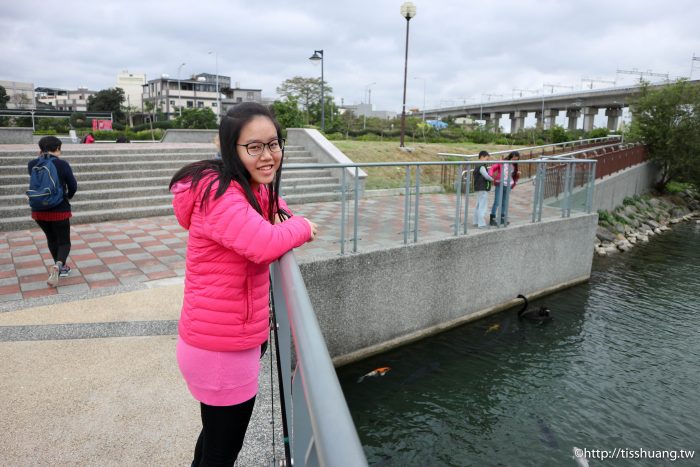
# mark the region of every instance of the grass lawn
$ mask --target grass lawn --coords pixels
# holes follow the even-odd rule
[[[413,152],[405,152],[400,149],[398,141],[380,142],[372,142],[345,140],[330,141],[354,162],[405,162],[428,161],[443,161],[444,159],[436,155],[440,153],[475,154],[481,150],[494,151],[509,149],[509,146],[489,144],[485,145],[465,143],[406,143],[406,146],[412,148]],[[377,167],[363,169],[368,175],[366,182],[366,189],[398,188],[405,186],[405,167]],[[441,175],[441,168],[437,166],[421,167],[421,185],[440,185]]]

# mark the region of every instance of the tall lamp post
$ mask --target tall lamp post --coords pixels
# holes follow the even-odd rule
[[[367,94],[368,96],[368,100],[367,104],[371,107],[369,109],[370,113],[372,111],[371,104],[371,86],[377,83],[373,82],[366,85]],[[363,109],[363,130],[366,129],[366,117],[367,109]]]
[[[179,114],[180,118],[182,114],[181,109],[182,111],[181,94],[181,84],[180,75],[182,67],[186,65],[187,64],[183,62],[182,64],[178,66],[178,98]]]
[[[407,70],[408,47],[409,33],[409,25],[412,18],[416,16],[416,6],[411,2],[404,2],[401,6],[400,11],[401,15],[406,19],[406,34],[405,57],[404,77],[403,96],[400,141],[400,147],[405,147],[404,142],[405,133],[406,101],[406,92]]]
[[[314,54],[309,58],[313,64],[317,64],[320,60],[321,68],[321,109],[322,117],[321,128],[324,133],[325,131],[325,111],[324,88],[324,64],[323,66],[324,50],[314,50]]]
[[[220,117],[221,113],[220,106],[220,91],[219,86],[218,63],[218,54],[214,51],[209,51],[208,53],[209,55],[214,54],[215,58],[215,66],[216,92],[217,110],[216,114],[217,118],[217,123],[220,123]]]

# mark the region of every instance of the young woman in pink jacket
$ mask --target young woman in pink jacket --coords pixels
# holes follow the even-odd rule
[[[189,231],[183,304],[178,327],[177,358],[180,369],[191,393],[200,403],[203,427],[195,447],[193,466],[233,465],[242,446],[257,394],[261,347],[269,336],[269,264],[290,250],[314,239],[318,227],[306,218],[292,215],[279,194],[284,147],[280,126],[266,107],[255,103],[243,103],[232,108],[222,120],[219,129],[221,159],[195,162],[179,170],[172,178],[170,188],[174,195],[173,206],[178,222]]]

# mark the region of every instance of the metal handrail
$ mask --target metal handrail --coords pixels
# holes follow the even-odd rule
[[[363,467],[368,465],[365,455],[347,405],[298,265],[293,252],[288,252],[271,266],[273,300],[277,330],[277,338],[281,388],[286,426],[290,427],[289,442],[292,463],[293,467],[322,466]],[[296,362],[292,370],[291,345],[295,351]]]
[[[553,143],[529,147],[517,148],[505,150],[490,152],[489,155],[506,154],[516,151],[520,152],[529,151],[551,147],[558,147],[566,148],[567,144],[573,147],[577,145],[592,144],[603,141],[612,140],[617,140],[622,141],[622,135],[610,135],[610,136],[569,141],[560,143]],[[458,157],[471,158],[478,157],[478,154],[468,154],[438,153],[438,156],[447,157]]]
[[[463,167],[484,163],[480,161],[419,161],[417,162],[389,162],[345,163],[336,164],[322,163],[288,164],[285,170],[322,169],[341,169],[367,167],[406,167],[406,172],[404,212],[403,227],[403,243],[408,245],[409,233],[412,233],[413,243],[418,242],[418,228],[420,181],[420,166],[457,166],[459,175],[463,172]],[[340,236],[340,255],[345,254],[346,242],[346,226],[347,222],[345,206],[349,189],[346,183],[345,169],[341,173],[340,193],[341,197]],[[536,167],[552,164],[564,165],[577,164],[587,165],[589,169],[595,171],[595,160],[583,159],[529,159],[516,162],[522,165],[536,164]],[[464,218],[461,214],[462,195],[456,197],[456,203],[454,229],[454,236],[460,235],[460,225],[463,224],[463,235],[468,233],[467,220],[469,196],[468,188],[465,192]],[[358,177],[354,178],[354,188],[355,199],[353,215],[352,251],[357,253],[358,225],[358,200],[359,196]],[[542,199],[533,199],[533,205],[539,209],[538,213],[533,215],[533,222],[540,222],[545,191],[538,186],[534,194]],[[565,184],[561,185],[566,201],[571,194],[575,184],[568,180],[576,175],[576,170],[566,170]],[[591,213],[592,191],[594,187],[594,177],[587,184],[586,211]],[[569,202],[562,204],[562,217],[569,217],[571,213]],[[545,174],[543,169],[541,177],[535,177],[536,184],[544,184]],[[461,193],[461,177],[457,177],[456,186],[457,194]],[[514,162],[507,160],[489,161],[489,164],[510,163]],[[415,182],[411,183],[411,168],[415,168]],[[504,221],[507,226],[508,218],[505,212]],[[582,150],[575,153],[582,153],[590,150]],[[507,196],[511,188],[507,188]],[[411,210],[415,211],[412,216]]]

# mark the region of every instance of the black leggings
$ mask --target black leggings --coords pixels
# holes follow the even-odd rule
[[[244,438],[252,413],[255,401],[255,396],[249,400],[238,405],[226,406],[212,406],[201,403],[201,416],[203,427],[196,444],[194,456],[193,467],[233,466],[242,447]]]
[[[71,248],[70,235],[70,219],[58,221],[50,221],[36,220],[36,222],[44,232],[46,236],[49,250],[55,263],[59,261],[65,266]]]

